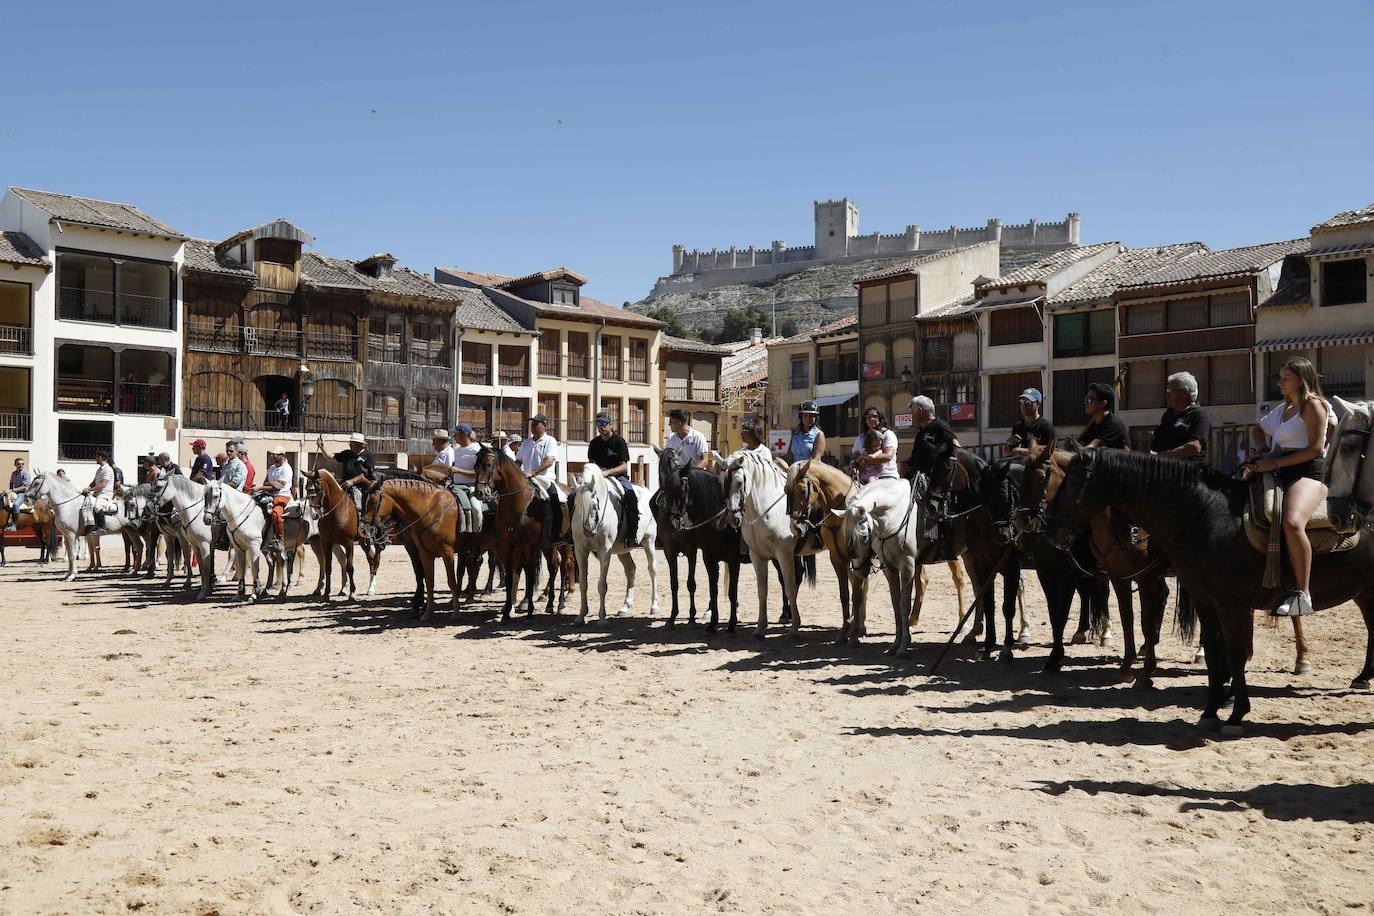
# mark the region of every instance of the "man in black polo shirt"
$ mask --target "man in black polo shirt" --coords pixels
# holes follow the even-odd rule
[[[365,437],[360,433],[353,433],[350,437],[348,448],[332,455],[326,452],[322,435],[317,436],[317,450],[320,455],[332,459],[341,465],[341,474],[340,483],[353,500],[358,512],[360,535],[364,534],[361,529],[363,508],[366,488],[370,482],[374,471],[374,457],[365,444]]]
[[[626,533],[625,538],[627,546],[635,546],[638,523],[637,497],[629,478],[630,455],[627,442],[613,430],[608,412],[601,412],[596,415],[594,423],[598,433],[588,445],[588,459],[602,470],[606,477],[618,481],[623,489],[622,507],[625,521]]]
[[[1052,424],[1041,415],[1043,396],[1038,389],[1031,387],[1022,392],[1018,399],[1020,418],[1012,428],[1011,434],[1006,444],[1011,449],[1013,454],[1024,455],[1032,441],[1052,448],[1056,438],[1056,433]]]
[[[1168,406],[1152,438],[1151,451],[1161,456],[1205,463],[1208,440],[1211,430],[1210,418],[1206,410],[1197,404],[1198,385],[1194,376],[1186,371],[1169,375],[1166,384],[1166,395]]]
[[[1089,417],[1088,424],[1077,439],[1082,446],[1130,450],[1129,429],[1115,414],[1115,394],[1112,386],[1101,382],[1090,384],[1084,399],[1085,415]]]
[[[933,401],[924,395],[912,398],[911,404],[916,431],[912,449],[908,461],[909,468],[913,473],[918,471],[928,477],[932,476],[939,462],[949,456],[960,444],[955,433],[947,423],[936,416]]]

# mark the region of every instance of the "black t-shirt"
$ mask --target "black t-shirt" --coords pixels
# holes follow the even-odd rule
[[[607,470],[623,464],[629,465],[630,458],[628,446],[625,440],[619,434],[613,433],[606,439],[598,435],[592,439],[588,446],[588,459],[603,470]]]
[[[349,480],[360,475],[372,476],[374,469],[374,459],[370,450],[365,447],[356,453],[351,449],[345,449],[334,455],[334,460],[340,463],[342,470],[343,480]]]
[[[1023,417],[1012,428],[1011,432],[1020,438],[1019,447],[1025,448],[1033,440],[1044,446],[1053,446],[1056,438],[1056,432],[1053,426],[1045,417],[1041,416],[1032,423],[1027,424]]]
[[[913,445],[908,461],[910,469],[928,475],[932,473],[938,461],[948,453],[957,437],[951,427],[943,420],[936,418],[928,425],[917,428]]]
[[[202,476],[202,479],[207,481],[215,478],[213,461],[208,454],[202,453],[194,458],[192,465],[192,473],[193,477],[198,471]]]
[[[1153,434],[1151,448],[1153,452],[1162,453],[1182,446],[1195,439],[1200,445],[1201,450],[1194,460],[1204,461],[1211,429],[1210,418],[1206,410],[1194,404],[1181,411],[1166,409],[1159,425]]]
[[[1113,413],[1100,420],[1088,425],[1079,437],[1080,444],[1087,445],[1095,439],[1102,439],[1103,447],[1110,448],[1124,449],[1129,448],[1129,431],[1126,425]]]

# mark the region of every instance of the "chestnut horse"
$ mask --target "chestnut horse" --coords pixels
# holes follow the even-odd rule
[[[359,529],[359,515],[352,499],[329,470],[319,469],[305,474],[310,483],[312,501],[317,497],[320,513],[318,519],[319,541],[317,552],[322,560],[322,587],[316,591],[327,602],[331,599],[333,562],[337,549],[343,565],[341,580],[346,578],[349,600],[354,599],[356,588],[354,578],[354,547]],[[367,595],[375,594],[376,580],[381,550],[364,542],[361,545],[369,565],[370,581]]]
[[[369,487],[363,518],[370,526],[379,527],[382,520],[393,519],[400,524],[393,535],[404,538],[417,551],[419,568],[424,574],[425,601],[420,620],[425,623],[433,618],[435,584],[434,561],[441,558],[451,591],[450,612],[457,611],[457,588],[454,566],[457,514],[456,500],[447,489],[424,478],[407,476],[374,480]]]

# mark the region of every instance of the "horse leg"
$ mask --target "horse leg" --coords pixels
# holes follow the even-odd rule
[[[656,618],[661,611],[657,594],[657,552],[652,538],[646,538],[643,547],[646,558],[646,563],[651,595],[650,608],[650,616]],[[694,623],[696,614],[694,601],[695,563],[694,555],[689,566],[689,587],[693,593],[691,599],[691,618]]]
[[[320,580],[315,591],[312,595],[320,597],[323,603],[328,604],[332,601],[332,577],[334,562],[333,543],[326,543],[322,534],[317,549],[317,561],[320,565]]]
[[[1019,594],[1020,574],[1019,558],[1009,558],[1000,575],[1002,581],[1003,593],[1002,609],[1004,625],[1003,645],[999,657],[999,661],[1008,662],[1013,661],[1013,650],[1015,643],[1015,631],[1017,600]]]
[[[1160,638],[1167,592],[1163,576],[1150,576],[1138,582],[1142,639],[1141,653],[1142,667],[1133,684],[1140,689],[1148,689],[1154,685],[1152,679],[1157,667],[1157,646]]]
[[[67,550],[68,572],[63,581],[72,581],[76,579],[77,575],[77,564],[76,543],[77,539],[75,533],[64,530],[63,533],[64,544]]]
[[[424,577],[426,597],[424,609],[419,618],[420,622],[428,622],[433,618],[434,607],[435,573],[434,569],[435,555],[423,549],[422,560],[424,571]]]
[[[543,556],[548,575],[548,586],[544,595],[545,603],[545,613],[551,615],[555,613],[554,606],[555,595],[558,589],[558,582],[560,574],[562,553],[559,546],[550,544]]]
[[[1038,572],[1037,577],[1047,601],[1052,634],[1052,649],[1040,673],[1052,676],[1060,673],[1065,655],[1064,633],[1068,622],[1075,593],[1075,587],[1067,570]],[[1040,561],[1043,565],[1047,565],[1042,557]]]
[[[754,567],[758,597],[758,615],[754,639],[765,639],[768,621],[767,614],[768,581],[770,569],[770,560],[761,554],[755,555],[751,552],[751,561]]]
[[[535,598],[541,561],[545,556],[537,546],[531,548],[525,571],[527,586],[523,607],[527,616],[533,616],[535,612]]]
[[[1194,599],[1201,635],[1201,644],[1204,649],[1208,678],[1207,702],[1197,725],[1204,730],[1215,731],[1221,727],[1219,711],[1227,696],[1226,686],[1229,676],[1225,643],[1216,610]]]
[[[457,576],[457,561],[452,546],[444,544],[441,549],[441,558],[447,577],[451,593],[450,604],[450,615],[456,615],[458,611],[459,597],[459,588]],[[351,554],[350,556],[350,577],[351,575]]]
[[[848,643],[851,637],[852,618],[852,591],[850,583],[851,577],[845,563],[834,551],[829,551],[832,567],[835,573],[839,589],[842,614],[842,624],[836,638],[836,643],[842,645]]]
[[[501,619],[503,623],[509,622],[512,614],[516,593],[514,581],[517,569],[517,558],[515,554],[515,545],[510,545],[506,548],[508,560],[503,557],[502,564],[504,573],[506,596],[501,615]],[[585,607],[583,613],[585,617]]]
[[[1219,607],[1218,612],[1224,640],[1231,685],[1232,711],[1221,731],[1222,737],[1240,737],[1244,732],[1244,718],[1251,710],[1246,677],[1246,665],[1251,653],[1253,634],[1253,613],[1248,607]]]
[[[800,642],[800,612],[798,602],[798,594],[801,577],[799,571],[801,564],[794,556],[790,562],[786,561],[781,562],[784,596],[790,606],[791,636],[794,642]]]
[[[732,634],[736,632],[738,621],[738,589],[741,567],[738,557],[738,551],[734,551],[732,556],[727,559],[728,591],[728,598],[730,602],[730,617],[726,630]]]
[[[1368,591],[1355,597],[1354,601],[1360,609],[1367,629],[1367,641],[1365,661],[1360,673],[1352,680],[1351,689],[1369,690],[1374,676],[1374,591]]]
[[[695,603],[697,555],[695,550],[687,553],[687,585],[689,600],[689,624],[695,624],[697,615],[697,608]],[[670,562],[670,566],[674,568],[670,575],[670,589],[675,593],[671,595],[673,603],[673,613],[676,614],[677,600],[676,591],[677,585],[675,568],[676,564],[675,560]],[[656,587],[656,569],[651,565],[651,579],[655,580]],[[655,586],[654,604],[656,609],[657,602]],[[651,616],[656,616],[657,610],[651,611]]]
[[[1306,675],[1311,673],[1311,666],[1307,659],[1307,646],[1301,616],[1291,616],[1294,634],[1296,657],[1293,671],[1294,675]]]
[[[666,623],[669,628],[674,626],[679,614],[679,610],[677,557],[680,552],[676,545],[676,540],[665,546],[665,556],[668,573],[670,592],[670,614]],[[694,589],[694,582],[692,574],[694,569],[693,556],[688,554],[688,583],[689,595]],[[690,610],[689,623],[695,621],[695,609],[694,603]]]
[[[901,579],[901,570],[896,570],[885,564],[883,572],[889,588],[891,603],[894,615],[894,637],[891,646],[883,652],[893,657],[909,657],[909,603],[904,597]]]
[[[380,562],[381,550],[380,546],[370,546],[364,543],[363,550],[369,569],[369,583],[366,592],[366,596],[370,597],[375,595],[376,591],[377,577]]]
[[[1025,611],[1024,590],[1024,577],[1018,579],[1016,597],[1019,617],[1016,644],[1016,648],[1024,650],[1029,648],[1029,642],[1028,638],[1029,624]]]
[[[1128,683],[1134,680],[1133,668],[1138,656],[1135,637],[1134,606],[1130,580],[1112,582],[1112,588],[1115,593],[1117,602],[1123,641],[1123,653],[1119,671],[1122,681]]]
[[[719,564],[711,562],[708,557],[703,557],[703,564],[705,568],[708,580],[709,594],[708,610],[710,615],[710,620],[705,630],[711,633],[715,632],[719,618],[718,592],[719,580]]]
[[[918,626],[926,592],[930,583],[926,569],[923,565],[918,568],[912,587],[912,600],[906,624],[910,629]]]
[[[627,550],[617,555],[626,576],[627,588],[624,602],[616,617],[628,617],[631,611],[636,583],[637,568],[631,551]]]
[[[1087,644],[1090,627],[1091,607],[1093,599],[1093,587],[1096,582],[1082,581],[1077,584],[1076,591],[1080,604],[1078,626],[1071,639],[1069,644],[1078,645]]]

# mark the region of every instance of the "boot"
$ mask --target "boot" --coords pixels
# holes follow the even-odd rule
[[[637,499],[632,495],[628,495],[624,503],[625,513],[625,523],[626,527],[624,540],[627,547],[633,547],[637,544],[635,537],[638,527],[638,510]]]

